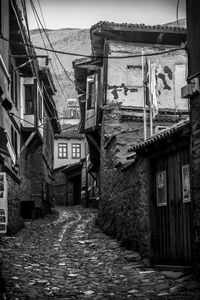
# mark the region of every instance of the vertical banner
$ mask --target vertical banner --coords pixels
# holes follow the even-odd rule
[[[151,66],[151,62],[149,58],[148,64],[148,68],[149,72],[148,70],[149,78],[149,95],[150,111],[150,137],[152,137],[153,133],[153,119],[152,104],[152,94],[151,90],[152,86],[152,77]]]
[[[144,54],[142,50],[142,74],[143,90],[144,95],[143,112],[143,116],[144,132],[144,141],[146,141],[147,137],[147,133],[146,116],[146,90],[147,82],[146,77],[147,79],[147,74],[148,70],[146,66],[147,66],[146,57],[144,57]],[[145,58],[145,63],[144,61]]]
[[[151,88],[150,86],[151,92],[151,98],[152,102],[151,100],[152,108],[152,117],[155,118],[155,117],[158,113],[158,95],[157,88],[156,71],[156,64],[152,64],[151,67]]]
[[[8,210],[7,193],[7,182],[6,173],[4,172],[0,172],[0,233],[5,233],[7,232],[8,216]]]

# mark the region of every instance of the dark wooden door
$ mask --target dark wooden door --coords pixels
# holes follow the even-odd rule
[[[151,206],[152,216],[151,247],[152,245],[152,260],[154,264],[190,265],[192,258],[192,246],[191,248],[192,240],[192,204],[188,186],[189,157],[189,152],[187,147],[174,153],[152,160],[153,180],[153,194]]]
[[[81,203],[81,177],[80,175],[73,178],[73,205],[80,205]]]

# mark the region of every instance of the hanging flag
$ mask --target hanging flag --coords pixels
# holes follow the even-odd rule
[[[145,103],[149,108],[150,106],[149,91],[149,69],[148,64],[147,57],[145,57],[144,66],[144,77],[145,91],[146,95],[145,96]]]
[[[158,113],[158,93],[157,88],[156,71],[156,64],[151,64],[151,80],[150,84],[151,94],[152,113],[153,118],[155,118],[155,117]]]

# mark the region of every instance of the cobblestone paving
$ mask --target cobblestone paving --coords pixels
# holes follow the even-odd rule
[[[4,237],[2,242],[1,249],[3,253],[3,274],[6,284],[8,299],[61,299],[65,300],[70,299],[113,299],[117,300],[124,299],[200,299],[200,286],[197,282],[193,281],[192,275],[187,275],[180,272],[167,271],[163,272],[145,267],[138,254],[134,252],[121,247],[117,241],[103,234],[101,230],[94,226],[96,214],[95,210],[81,208],[82,207],[73,207],[59,208],[59,218],[54,215],[49,215],[45,219],[27,222],[25,228],[21,230],[18,234],[12,237]]]

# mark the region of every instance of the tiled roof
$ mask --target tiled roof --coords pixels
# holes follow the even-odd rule
[[[82,136],[78,131],[79,130],[67,130],[60,133],[61,134],[56,134],[55,137],[55,139],[62,138],[67,138],[65,139],[74,138],[80,139],[83,138],[83,134]]]
[[[183,120],[169,128],[169,129],[163,131],[159,134],[155,135],[150,138],[149,138],[145,141],[134,146],[128,149],[128,152],[136,152],[154,144],[159,141],[163,140],[174,134],[175,134],[180,131],[184,129],[185,128],[190,126],[190,122],[187,118],[187,120]]]
[[[73,164],[71,164],[65,167],[62,171],[63,173],[67,173],[71,171],[82,167],[83,165],[83,164],[81,161]]]
[[[186,33],[186,29],[181,27],[176,26],[160,25],[149,25],[133,23],[119,23],[103,21],[101,21],[91,27],[90,31],[91,33],[94,31],[100,31],[101,29],[108,28],[113,28],[120,29],[118,28],[125,29],[129,29],[154,30],[161,30],[174,32],[175,31],[179,32],[180,30],[182,33]]]
[[[101,21],[91,27],[90,31],[90,35],[92,50],[92,55],[97,58],[102,56],[104,51],[104,44],[105,40],[114,40],[122,42],[138,43],[153,44],[160,44],[163,46],[168,46],[170,45],[177,46],[181,49],[183,41],[186,41],[186,36],[187,30],[178,26],[158,25],[133,24],[131,23],[118,23],[103,21]]]

